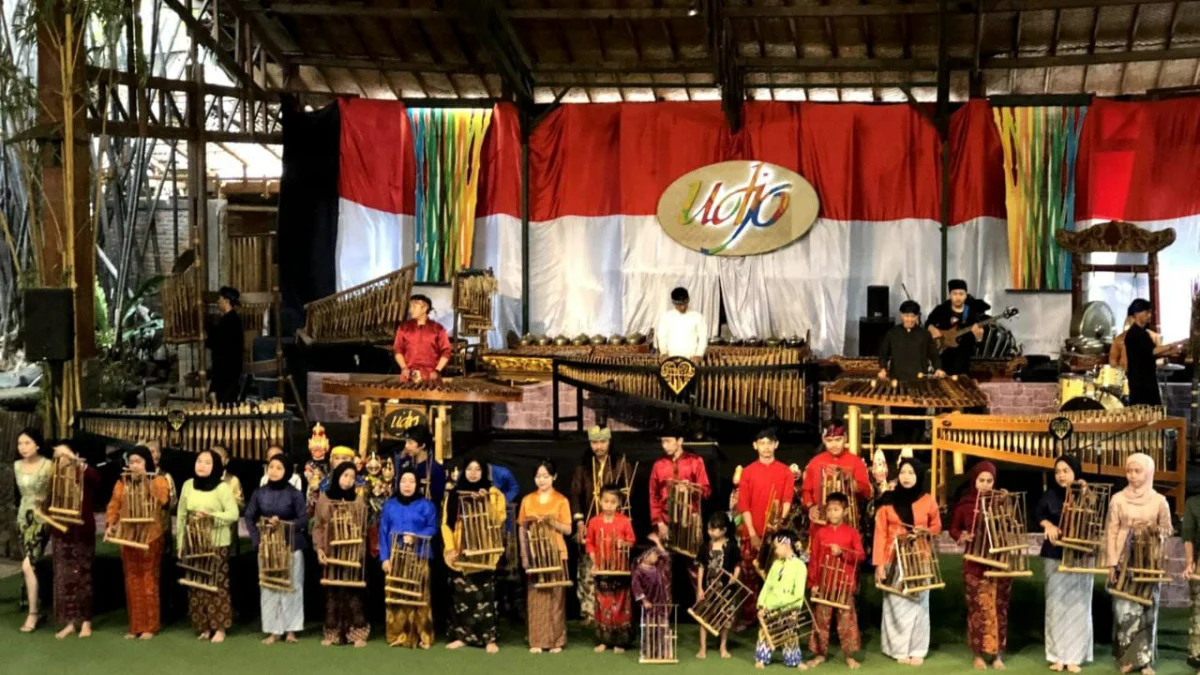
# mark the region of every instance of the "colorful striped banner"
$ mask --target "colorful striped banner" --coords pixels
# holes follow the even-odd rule
[[[1055,233],[1061,229],[1073,229],[1075,209],[1075,167],[1081,133],[1087,107],[996,107],[993,112],[1003,149],[1012,287],[1023,290],[1064,290],[1070,288],[1070,258],[1055,242]]]
[[[448,283],[455,272],[471,265],[481,152],[492,117],[491,109],[444,110],[415,108],[407,110],[413,127],[416,162],[416,188],[415,239],[418,283]]]

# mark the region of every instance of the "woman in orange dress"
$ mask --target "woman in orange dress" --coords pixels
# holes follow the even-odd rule
[[[533,522],[546,522],[557,534],[557,543],[565,569],[568,553],[564,537],[571,534],[571,512],[568,499],[553,488],[557,473],[554,463],[548,459],[540,462],[536,468],[534,477],[537,490],[523,498],[517,518],[521,528],[521,541],[525,543],[527,529]],[[528,639],[531,653],[540,653],[545,650],[555,653],[561,652],[567,641],[564,587],[536,588],[530,582],[527,586],[527,611]]]
[[[148,529],[148,548],[144,550],[129,546],[121,546],[120,550],[123,566],[130,627],[125,639],[138,638],[149,641],[160,629],[159,571],[164,548],[163,528],[166,509],[170,499],[170,489],[166,479],[155,475],[156,467],[150,450],[143,446],[137,446],[127,454],[126,462],[132,481],[150,481],[150,489],[156,508],[154,521],[143,526]],[[116,535],[126,499],[124,480],[117,482],[106,511],[106,539]]]

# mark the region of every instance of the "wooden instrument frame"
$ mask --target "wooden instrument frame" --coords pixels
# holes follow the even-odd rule
[[[721,632],[731,628],[745,603],[753,597],[752,591],[738,579],[722,569],[718,574],[716,579],[709,582],[704,591],[704,597],[688,610],[688,614],[705,630],[715,637],[719,636]]]
[[[926,530],[917,530],[906,527],[906,532],[893,538],[891,558],[887,564],[884,582],[875,584],[880,590],[909,597],[922,592],[942,589],[946,585],[942,576],[935,538]]]
[[[263,446],[282,444],[286,437],[286,425],[292,417],[280,398],[257,403],[171,405],[169,409],[158,408],[106,409],[80,410],[75,413],[74,425],[77,435],[97,437],[103,440],[130,447],[139,439],[150,438],[162,440],[165,446],[195,453],[219,445],[228,449],[232,458],[260,460]]]
[[[1053,543],[1062,549],[1063,557],[1057,571],[1065,573],[1092,574],[1108,574],[1110,569],[1103,564],[1105,541],[1104,531],[1111,491],[1111,484],[1084,484],[1079,480],[1067,487],[1059,525],[1059,541]]]
[[[1145,606],[1152,606],[1160,585],[1171,580],[1167,572],[1166,541],[1168,533],[1161,530],[1155,525],[1131,527],[1116,565],[1117,571],[1115,580],[1110,580],[1106,585],[1106,589],[1110,595]]]
[[[631,576],[631,544],[627,541],[613,533],[602,531],[596,546],[599,552],[593,559],[592,575],[596,576],[609,577],[626,577]]]
[[[472,571],[494,571],[499,561],[499,555],[505,552],[504,529],[505,522],[494,522],[491,512],[490,495],[480,495],[479,493],[457,492],[459,511],[458,518],[462,528],[462,550],[456,564],[461,568]]]
[[[813,630],[813,618],[808,603],[801,601],[785,608],[762,610],[759,615],[760,637],[771,650],[800,646],[802,642]]]
[[[215,593],[220,591],[216,584],[218,557],[217,535],[226,526],[207,514],[196,512],[189,512],[186,518],[183,542],[177,562],[178,567],[184,571],[179,584],[207,592]]]
[[[679,662],[677,651],[677,604],[655,604],[648,608],[643,605],[640,629],[641,636],[639,654],[639,664],[675,664]]]
[[[1026,527],[1024,493],[999,490],[991,490],[978,493],[975,509],[975,516],[971,529],[974,538],[965,545],[964,560],[992,568],[984,572],[984,577],[1031,577],[1033,573],[1028,566],[1028,537]]]
[[[54,457],[48,493],[44,502],[33,511],[34,517],[64,534],[72,526],[80,526],[84,525],[83,514],[83,505],[84,483],[87,466],[83,460],[64,456]]]
[[[258,520],[257,527],[259,534],[259,545],[257,556],[259,575],[259,584],[261,588],[290,593],[295,591],[292,567],[295,525],[293,521],[279,521],[273,524],[270,519],[265,517]]]
[[[669,480],[667,501],[668,533],[666,545],[667,549],[692,559],[696,558],[704,541],[704,535],[701,508],[702,500],[702,487],[687,480]]]
[[[333,587],[366,588],[365,573],[366,545],[366,509],[358,502],[337,501],[331,503],[331,514],[325,564],[322,569],[321,585]]]
[[[304,328],[297,332],[297,336],[307,344],[391,344],[398,325],[406,319],[417,267],[414,262],[400,269],[306,304],[304,308],[306,320]]]
[[[521,556],[526,575],[530,577],[530,582],[534,588],[541,589],[572,586],[568,569],[566,555],[564,551],[565,541],[562,534],[553,529],[550,523],[544,520],[530,520],[521,525],[522,541]]]
[[[809,602],[828,606],[841,610],[850,610],[853,606],[858,568],[861,558],[858,552],[842,549],[840,557],[828,553],[823,557],[820,569],[816,571],[819,576],[818,584],[812,588],[809,594]]]
[[[393,533],[389,559],[391,571],[385,574],[385,604],[417,607],[427,607],[430,603],[430,559],[432,551],[431,537],[402,533]],[[411,542],[406,543],[406,537],[411,538]]]
[[[123,547],[146,551],[153,540],[151,536],[153,524],[157,522],[161,529],[164,506],[159,505],[153,493],[153,482],[157,474],[144,472],[136,476],[131,470],[124,469],[120,479],[123,485],[123,500],[120,506],[120,514],[113,536],[105,534],[104,541]]]

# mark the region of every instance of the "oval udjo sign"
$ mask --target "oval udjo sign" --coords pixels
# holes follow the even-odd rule
[[[660,225],[668,235],[683,246],[709,255],[742,256],[760,254],[780,248],[804,236],[813,227],[819,208],[819,200],[814,188],[800,175],[777,165],[756,161],[728,161],[701,167],[677,179],[664,191],[658,203],[657,216]]]

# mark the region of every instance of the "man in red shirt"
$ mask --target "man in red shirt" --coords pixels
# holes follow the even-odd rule
[[[707,499],[712,492],[703,459],[696,455],[685,451],[683,445],[683,432],[674,430],[663,432],[660,440],[665,456],[656,460],[652,467],[650,477],[650,505],[651,523],[657,530],[660,537],[666,537],[668,533],[668,500],[670,481],[675,480],[687,481],[700,487],[702,499]]]
[[[767,535],[767,516],[773,502],[779,510],[777,523],[787,522],[794,493],[794,479],[790,469],[775,458],[779,443],[775,428],[767,428],[757,434],[753,445],[759,459],[743,469],[738,486],[738,498],[736,510],[741,520],[741,548],[742,580],[753,592],[752,598],[757,598],[759,574],[755,567],[761,550],[763,537]],[[757,611],[756,602],[752,600],[743,606],[743,619],[747,624],[754,623]]]
[[[873,495],[866,466],[863,460],[856,455],[847,452],[845,427],[833,424],[826,429],[823,438],[825,451],[813,458],[805,468],[801,499],[803,507],[809,509],[810,527],[810,534],[821,517],[821,508],[825,497],[822,493],[822,482],[826,467],[836,466],[851,477],[852,485],[846,492],[848,499],[869,499]],[[857,530],[859,523],[848,523]]]
[[[401,323],[397,330],[393,345],[394,357],[401,370],[401,381],[438,379],[450,359],[451,347],[446,330],[440,323],[430,320],[429,315],[432,310],[432,303],[426,295],[417,294],[412,296],[409,305],[409,314],[411,318]]]

